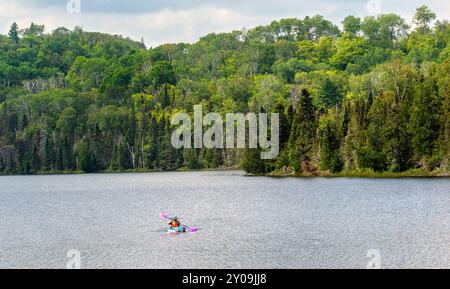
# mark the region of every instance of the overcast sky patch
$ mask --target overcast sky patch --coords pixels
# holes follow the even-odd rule
[[[290,17],[297,17],[302,18],[307,15],[320,14],[338,24],[349,14],[363,17],[374,13],[373,7],[377,7],[375,13],[397,13],[410,20],[415,12],[415,8],[421,5],[427,5],[438,14],[440,19],[450,19],[450,1],[436,0],[392,0],[374,0],[376,5],[368,5],[369,0],[344,0],[340,1],[330,0],[248,0],[244,1],[238,0],[129,0],[79,0],[81,4],[81,14],[68,13],[66,6],[69,0],[0,0],[0,33],[6,34],[12,22],[16,21],[21,27],[27,26],[32,22],[45,25],[48,32],[61,26],[71,29],[77,25],[88,31],[97,31],[121,35],[137,40],[143,37],[148,46],[156,46],[164,43],[195,42],[201,37],[211,32],[224,32],[268,24],[273,20]]]

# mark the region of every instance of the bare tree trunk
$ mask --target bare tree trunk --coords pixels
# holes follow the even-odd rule
[[[134,146],[130,146],[127,142],[127,146],[129,151],[132,158],[132,162],[133,168],[134,169],[136,168],[135,161],[135,148]]]

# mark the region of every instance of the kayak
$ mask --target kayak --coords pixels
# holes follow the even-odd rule
[[[169,228],[168,231],[168,233],[179,233],[186,232],[186,228],[181,226],[179,227],[173,228]]]

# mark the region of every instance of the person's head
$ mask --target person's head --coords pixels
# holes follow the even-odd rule
[[[178,217],[176,216],[173,217],[174,220],[178,220]]]

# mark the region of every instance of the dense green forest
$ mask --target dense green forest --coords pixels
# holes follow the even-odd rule
[[[343,29],[320,16],[297,19],[285,19],[251,29],[208,35],[193,44],[167,44],[148,50],[143,43],[117,36],[59,28],[48,34],[42,26],[34,24],[24,30],[13,23],[8,35],[0,35],[0,172],[8,174],[31,174],[47,172],[78,171],[166,170],[240,167],[252,173],[295,174],[311,175],[358,171],[378,172],[433,171],[441,175],[449,175],[450,101],[450,25],[448,21],[437,21],[434,13],[424,6],[418,8],[413,23],[408,23],[398,15],[390,14],[361,18],[349,16],[342,22]],[[169,143],[173,129],[170,125],[171,115],[181,111],[191,113],[195,104],[203,104],[203,110],[222,114],[240,112],[280,112],[280,156],[272,161],[259,160],[259,150],[217,149],[197,149],[175,150]]]

